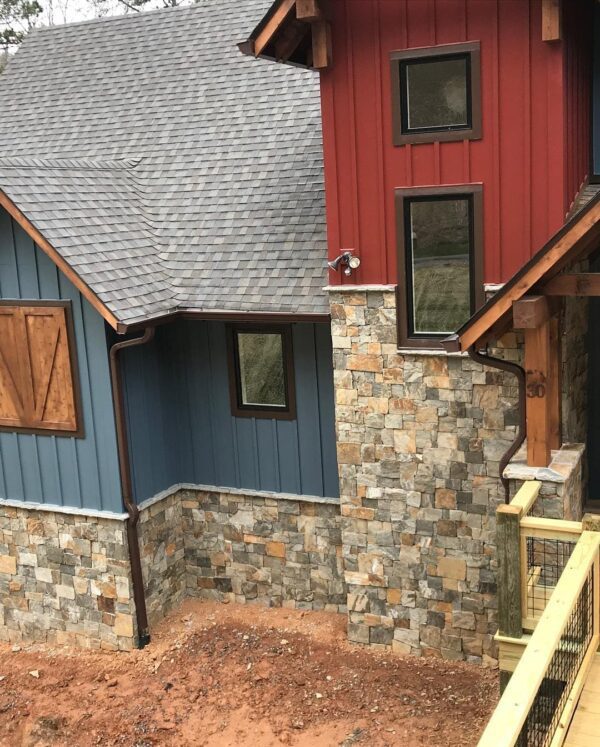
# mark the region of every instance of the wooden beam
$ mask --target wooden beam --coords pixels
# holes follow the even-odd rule
[[[332,58],[331,31],[329,22],[325,21],[317,21],[311,24],[312,32],[312,65],[314,69],[321,70],[328,68],[331,64]]]
[[[296,15],[297,19],[307,22],[311,22],[319,20],[323,17],[323,14],[318,0],[296,0]]]
[[[568,274],[558,275],[550,280],[541,288],[541,293],[547,296],[600,296],[600,273],[574,273]]]
[[[499,292],[480,315],[465,327],[459,338],[460,350],[466,350],[486,335],[489,329],[511,310],[513,302],[521,298],[548,274],[557,275],[566,264],[579,258],[590,248],[597,245],[597,241],[600,236],[600,200],[565,228],[556,238],[551,240],[551,244],[523,273],[515,282]]]
[[[514,329],[535,329],[550,318],[550,309],[548,301],[544,296],[527,296],[517,301],[513,302],[513,323]]]
[[[498,564],[498,621],[500,634],[514,638],[520,638],[522,634],[521,588],[520,528],[521,507],[509,505],[500,505],[496,513],[496,541]]]
[[[282,0],[273,13],[271,17],[267,22],[262,30],[254,41],[254,52],[255,56],[259,56],[268,44],[272,41],[274,36],[281,28],[295,4],[295,0]]]
[[[58,268],[73,284],[114,330],[119,331],[120,324],[114,315],[91,289],[79,275],[44,237],[41,233],[4,192],[0,189],[0,204],[21,227],[41,250],[45,252]]]
[[[542,0],[542,41],[556,41],[562,39],[562,23],[561,0]]]

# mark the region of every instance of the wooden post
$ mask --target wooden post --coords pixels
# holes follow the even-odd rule
[[[332,59],[332,53],[331,30],[329,22],[321,20],[311,24],[312,32],[312,59],[313,68],[317,70],[325,69],[330,66]]]
[[[496,513],[496,539],[498,563],[498,613],[499,631],[501,635],[517,638],[522,638],[521,566],[520,545],[520,523],[521,511],[520,507],[509,505],[500,505]]]
[[[322,16],[322,12],[318,0],[296,0],[296,16],[298,20],[309,22],[319,20]]]
[[[554,41],[562,39],[561,0],[542,0],[542,41]]]
[[[525,348],[527,437],[527,462],[529,466],[547,467],[551,459],[551,451],[560,447],[560,353],[558,319],[551,317],[548,300],[541,296],[524,297],[513,304],[513,320],[515,329],[522,329],[524,333]]]

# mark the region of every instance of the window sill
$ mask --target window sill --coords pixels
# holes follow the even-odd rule
[[[440,346],[439,348],[422,348],[401,346],[397,348],[397,352],[402,355],[424,356],[427,357],[437,356],[459,358],[469,357],[467,352],[448,352]]]

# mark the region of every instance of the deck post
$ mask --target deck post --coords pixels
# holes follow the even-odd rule
[[[520,507],[508,504],[499,506],[496,515],[496,539],[498,559],[498,612],[499,634],[515,638],[522,638],[521,563],[520,540],[520,520],[522,511]]]

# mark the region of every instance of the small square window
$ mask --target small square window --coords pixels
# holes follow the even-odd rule
[[[295,415],[294,381],[291,342],[291,330],[290,326],[272,327],[241,325],[228,327],[230,386],[232,413],[237,416],[294,419]]]
[[[479,53],[479,43],[447,45],[424,49],[405,50],[391,54],[393,133],[395,145],[443,140],[475,139],[481,136],[481,123]]]
[[[463,187],[432,188],[397,190],[399,249],[398,321],[400,345],[414,347],[436,347],[440,339],[454,332],[466,322],[482,301],[481,192],[479,185],[470,185]]]

